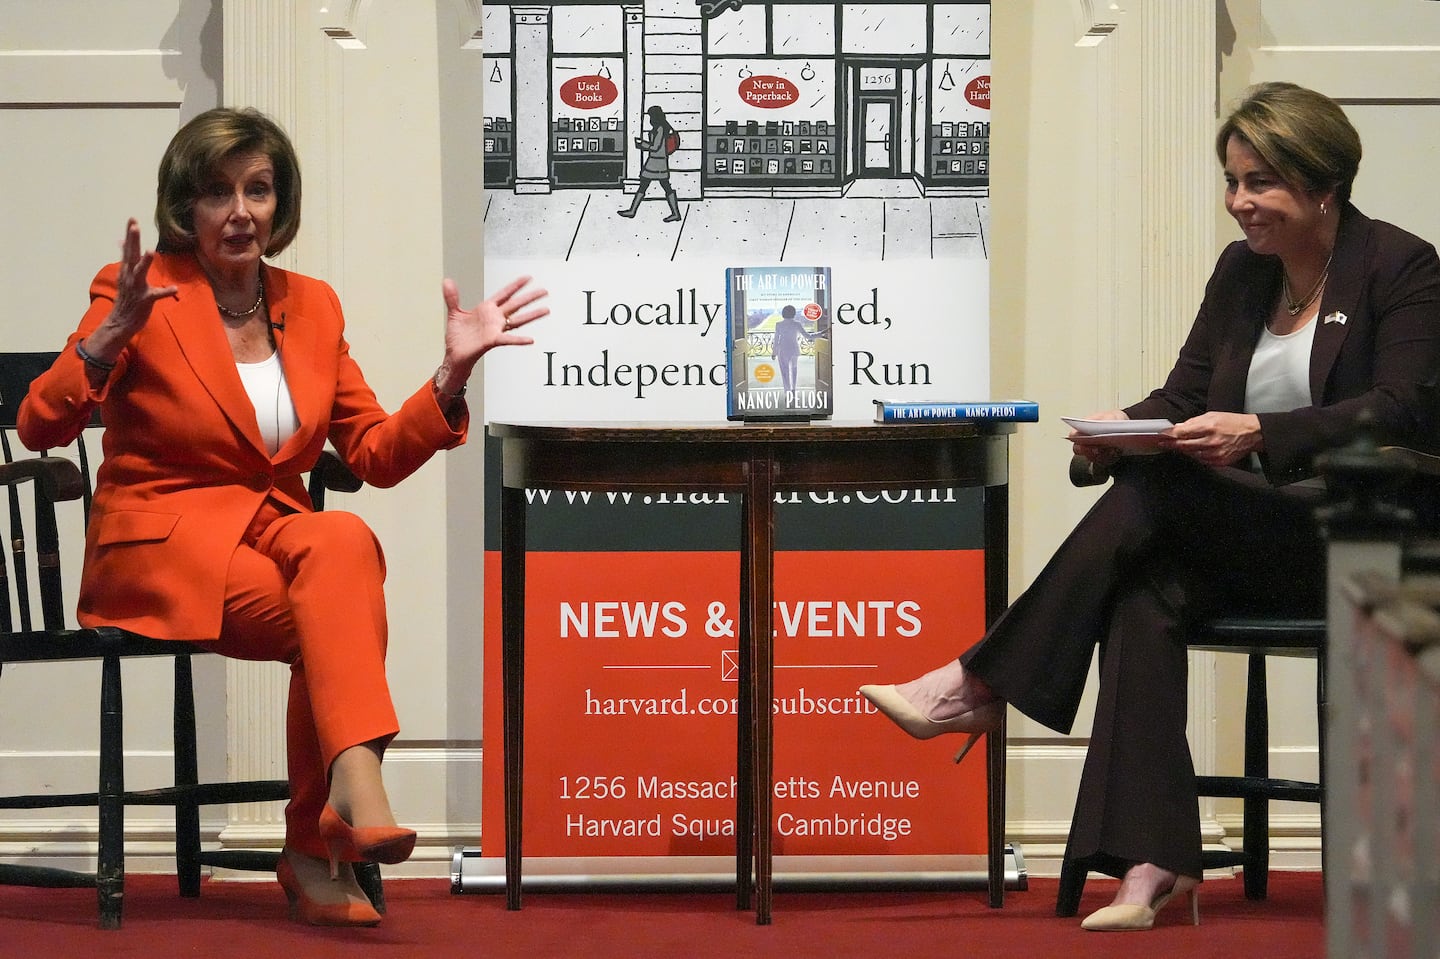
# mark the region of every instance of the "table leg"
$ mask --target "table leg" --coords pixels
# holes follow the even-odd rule
[[[1003,907],[1005,891],[1004,883],[1005,851],[1005,809],[1006,721],[1002,719],[999,729],[987,735],[986,751],[987,767],[987,869],[989,904],[993,909]]]
[[[742,571],[742,581],[748,580],[749,605],[746,611],[753,649],[748,676],[753,690],[750,717],[753,727],[751,798],[754,812],[756,923],[762,926],[771,922],[772,895],[773,709],[773,646],[774,624],[773,601],[773,554],[775,467],[772,453],[765,451],[750,457],[745,498],[750,507],[746,514],[747,564]]]
[[[737,650],[738,666],[736,767],[737,773],[736,808],[736,907],[740,910],[751,909],[755,847],[755,824],[753,752],[754,748],[753,707],[753,635],[751,616],[751,538],[749,534],[756,502],[747,492],[742,498],[739,603],[737,618]]]
[[[994,908],[1003,907],[1004,899],[1006,780],[1006,722],[1002,721],[1000,728],[987,735],[986,751],[987,773],[987,869],[989,905]],[[985,604],[987,629],[1002,615],[1008,604],[1008,486],[985,487],[984,494]]]
[[[526,530],[526,503],[523,489],[501,487],[501,562],[503,730],[505,833],[505,884],[507,909],[518,910],[521,906],[523,782],[524,660]]]

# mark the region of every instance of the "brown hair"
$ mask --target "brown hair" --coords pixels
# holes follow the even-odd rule
[[[292,242],[300,225],[301,180],[297,156],[289,138],[275,122],[254,108],[217,108],[203,112],[182,126],[171,140],[160,162],[157,181],[155,221],[159,232],[158,250],[167,253],[194,249],[193,205],[221,162],[232,155],[253,153],[267,156],[274,168],[277,206],[266,256],[278,254]]]
[[[1290,186],[1312,194],[1333,190],[1338,203],[1348,202],[1362,153],[1359,135],[1338,104],[1322,94],[1291,83],[1269,82],[1252,86],[1223,123],[1216,137],[1216,152],[1222,165],[1226,162],[1227,146],[1232,135],[1241,138]]]

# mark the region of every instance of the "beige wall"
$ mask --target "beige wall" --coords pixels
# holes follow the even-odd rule
[[[1429,235],[1440,234],[1440,207],[1416,171],[1434,168],[1435,136],[1413,142],[1418,123],[1389,107],[1432,90],[1440,4],[1411,0],[1130,0],[995,0],[994,51],[992,354],[994,393],[1038,399],[1046,421],[1021,431],[1015,445],[1011,584],[1022,588],[1097,494],[1068,487],[1058,415],[1108,408],[1138,397],[1167,371],[1219,246],[1235,233],[1220,211],[1220,182],[1209,147],[1218,107],[1250,82],[1287,73],[1349,100],[1370,153],[1356,191],[1364,207]],[[479,1],[296,3],[284,0],[118,0],[9,0],[0,7],[0,173],[13,187],[0,194],[8,235],[0,277],[12,307],[0,320],[7,348],[54,349],[83,309],[83,283],[113,252],[126,215],[148,221],[154,162],[177,123],[214,100],[223,71],[224,102],[255,104],[277,116],[296,137],[306,172],[305,230],[284,264],[331,280],[345,304],[355,350],[383,402],[396,404],[426,377],[440,356],[440,277],[455,276],[467,300],[481,291],[484,205],[479,183]],[[389,555],[393,685],[405,728],[386,768],[399,819],[421,827],[422,849],[408,871],[443,876],[452,847],[478,841],[481,462],[479,443],[441,458],[395,491],[366,491],[345,502],[375,525]],[[1020,720],[1012,724],[1009,830],[1034,873],[1052,872],[1066,832],[1088,724],[1087,709],[1071,738]],[[283,669],[234,663],[207,676],[208,690],[227,701],[226,724],[209,729],[208,745],[239,772],[279,769]],[[7,731],[6,785],[51,781],[83,760],[92,736],[89,708],[57,716],[35,691],[15,693],[10,670],[0,691],[0,727]],[[1201,656],[1192,663],[1191,739],[1201,769],[1234,765],[1239,671]],[[1283,672],[1275,765],[1298,776],[1314,768],[1313,676]],[[0,819],[0,855],[86,856],[87,825],[62,812],[44,821]],[[1300,806],[1276,819],[1281,865],[1318,865],[1318,818]],[[135,780],[164,767],[165,723],[132,706]],[[210,824],[224,842],[279,838],[276,812],[217,811]],[[164,868],[166,820],[134,810],[131,868]],[[1206,842],[1234,839],[1238,811],[1222,803],[1203,808]],[[67,675],[75,703],[94,701],[83,669]],[[164,683],[144,672],[130,685],[133,704]],[[58,55],[64,51],[125,50],[124,55]]]
[[[1185,332],[1217,249],[1211,210],[1218,197],[1209,146],[1214,126],[1214,6],[1212,2],[1111,4],[1076,2],[993,5],[995,123],[992,129],[992,373],[996,394],[1026,396],[1040,402],[1044,422],[1019,434],[1012,478],[1017,490],[1012,511],[1012,588],[1023,589],[1099,492],[1073,489],[1065,479],[1070,450],[1056,416],[1085,414],[1133,402],[1162,380]],[[1072,735],[1065,737],[1016,715],[1011,725],[1008,819],[1011,838],[1024,846],[1028,862],[1037,873],[1056,871],[1089,733],[1089,695]],[[1192,671],[1192,745],[1202,768],[1210,761],[1213,682],[1204,663]],[[1206,808],[1205,840],[1221,842],[1221,827]]]

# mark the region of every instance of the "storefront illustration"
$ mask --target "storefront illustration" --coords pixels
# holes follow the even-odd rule
[[[871,3],[656,0],[635,4],[558,2],[484,7],[484,65],[485,187],[522,195],[574,190],[615,191],[613,210],[625,210],[658,158],[681,201],[747,197],[844,197],[866,182],[887,181],[903,195],[989,197],[989,2]],[[650,107],[658,106],[676,135],[656,157]],[[664,209],[664,194],[651,184],[645,213]]]

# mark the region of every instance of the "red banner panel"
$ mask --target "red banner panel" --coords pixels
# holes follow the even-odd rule
[[[660,552],[530,552],[527,557],[524,820],[527,857],[735,856],[738,555],[727,551]],[[952,765],[956,736],[919,743],[896,729],[855,692],[863,683],[910,678],[965,647],[983,632],[983,552],[979,550],[783,551],[775,557],[775,853],[779,855],[979,855],[985,853],[984,762],[980,751],[959,767]],[[485,644],[482,854],[500,858],[504,849],[501,651],[499,642]],[[490,551],[485,565],[486,635],[500,636],[500,560]]]

